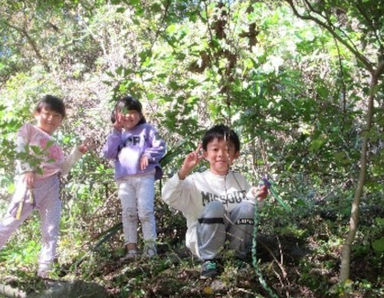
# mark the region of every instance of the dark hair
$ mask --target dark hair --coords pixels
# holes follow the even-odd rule
[[[133,110],[137,111],[138,112],[142,115],[142,117],[138,124],[141,124],[146,123],[146,119],[144,117],[142,113],[142,106],[140,102],[136,99],[130,96],[127,96],[120,98],[115,105],[115,106],[111,114],[111,120],[113,124],[116,120],[116,111],[121,111],[122,109]]]
[[[42,100],[40,100],[35,109],[35,112],[40,113],[44,108],[58,113],[62,115],[63,119],[66,115],[65,106],[63,101],[59,98],[51,95],[45,95]]]
[[[207,145],[215,139],[222,140],[224,139],[233,144],[236,152],[240,152],[240,143],[239,138],[235,131],[231,129],[228,126],[221,124],[214,126],[208,130],[206,132],[202,140],[202,144],[203,150],[207,151]]]

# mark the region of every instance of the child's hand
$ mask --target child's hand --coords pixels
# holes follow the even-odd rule
[[[143,155],[140,160],[140,168],[142,171],[146,169],[149,163],[148,158],[147,156]]]
[[[119,130],[117,131],[122,131],[123,127],[124,128],[122,120],[121,122],[121,117],[118,113],[116,116],[116,119],[114,123],[113,124],[114,129]]]
[[[35,173],[30,171],[29,172],[25,172],[24,175],[23,179],[26,184],[28,189],[32,189],[34,184],[35,178]]]
[[[178,174],[180,179],[183,180],[203,158],[203,156],[201,153],[202,146],[199,144],[198,148],[194,151],[188,154],[185,159],[181,168]]]
[[[257,201],[261,201],[265,199],[267,197],[268,193],[268,187],[266,185],[262,185],[262,186],[258,188],[254,187],[252,190],[252,194],[257,198]]]
[[[82,144],[78,146],[78,150],[83,154],[84,154],[90,150],[95,148],[95,145],[92,139],[87,137],[82,143]]]

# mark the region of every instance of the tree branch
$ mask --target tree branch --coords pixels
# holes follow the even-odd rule
[[[337,40],[335,38],[335,44],[337,49],[338,55],[338,60],[340,71],[340,76],[342,87],[343,108],[343,117],[345,117],[346,107],[346,87],[344,78],[344,74],[342,62],[340,50]]]
[[[24,36],[27,40],[29,45],[31,46],[37,57],[41,62],[46,70],[47,71],[51,70],[43,57],[40,52],[35,42],[25,29],[17,27],[18,26],[13,25],[8,22],[4,20],[3,21],[4,24],[18,32],[20,35]]]
[[[304,0],[305,4],[309,7],[309,9],[319,15],[321,15],[323,17],[321,13],[321,11],[319,11],[315,10],[308,0]]]
[[[310,20],[316,23],[320,26],[328,30],[332,35],[335,38],[341,43],[348,48],[365,67],[369,72],[373,72],[373,67],[372,63],[354,47],[345,40],[338,35],[335,31],[330,25],[325,23],[317,18],[312,16],[313,15],[303,15],[299,13],[295,5],[292,0],[286,0],[291,7],[295,15],[300,18],[304,20]]]
[[[374,24],[372,22],[367,15],[363,7],[361,6],[363,5],[361,1],[362,0],[358,1],[357,1],[356,5],[357,9],[359,12],[363,17],[366,21],[370,27],[376,38],[378,43],[379,43],[381,48],[383,48],[383,45],[381,39],[377,34],[378,28],[375,28]]]

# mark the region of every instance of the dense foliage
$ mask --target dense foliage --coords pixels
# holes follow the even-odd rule
[[[269,286],[280,296],[322,297],[349,294],[353,296],[384,296],[384,158],[383,154],[384,110],[383,92],[384,44],[384,4],[374,0],[334,1],[184,1],[178,0],[116,1],[10,1],[0,0],[0,207],[3,215],[14,187],[13,182],[15,153],[13,143],[17,129],[26,121],[34,121],[30,110],[43,94],[54,94],[63,98],[69,108],[68,116],[56,137],[67,151],[87,135],[95,140],[97,148],[85,156],[62,181],[63,211],[57,277],[97,282],[115,296],[194,296],[215,295],[242,296],[266,295],[253,269],[245,264],[237,264],[228,256],[224,256],[223,274],[213,283],[199,281],[198,261],[186,254],[183,245],[185,223],[183,217],[163,204],[159,197],[161,183],[177,171],[185,155],[196,147],[204,130],[215,123],[224,122],[240,133],[242,143],[241,157],[235,165],[255,185],[264,174],[271,175],[278,197],[291,207],[286,210],[272,194],[260,215],[258,250],[259,266]],[[121,264],[118,260],[123,253],[120,226],[120,209],[110,164],[101,157],[100,151],[110,127],[110,111],[115,98],[129,93],[142,101],[146,118],[157,127],[167,142],[168,153],[162,162],[167,176],[157,186],[156,211],[160,257],[154,260]],[[34,216],[20,228],[0,254],[0,276],[4,283],[29,291],[43,290],[44,284],[34,277],[40,242],[38,217]],[[350,276],[340,284],[339,270],[351,209],[357,197],[360,221],[351,246]]]

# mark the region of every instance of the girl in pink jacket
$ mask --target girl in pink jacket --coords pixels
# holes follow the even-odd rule
[[[16,189],[9,207],[0,225],[0,250],[15,230],[27,219],[34,209],[38,209],[41,220],[42,246],[39,259],[38,275],[43,278],[47,278],[56,255],[56,249],[59,232],[61,205],[59,194],[59,175],[66,175],[71,167],[88,149],[87,141],[75,148],[69,156],[65,157],[61,148],[55,141],[52,135],[60,126],[65,116],[65,108],[63,100],[47,94],[37,105],[34,111],[34,116],[36,120],[36,124],[27,123],[21,127],[17,134],[16,149],[18,158],[17,162]]]

